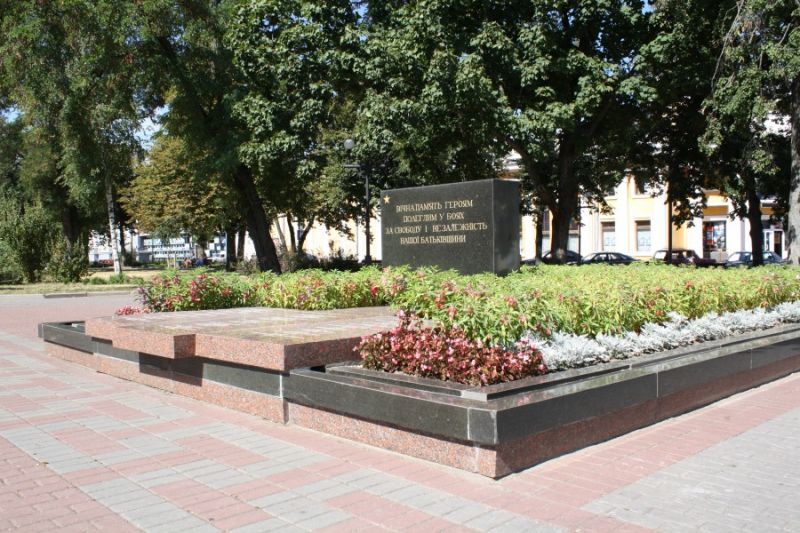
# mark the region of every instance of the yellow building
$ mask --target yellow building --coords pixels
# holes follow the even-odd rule
[[[648,190],[640,190],[632,178],[627,178],[605,199],[611,210],[606,214],[590,207],[584,207],[581,212],[581,224],[572,229],[569,248],[583,255],[600,251],[618,251],[640,259],[649,259],[658,250],[666,249],[668,245],[669,217],[665,194]],[[685,248],[694,250],[698,255],[723,261],[732,253],[751,249],[749,232],[750,226],[749,221],[730,217],[733,210],[731,202],[717,191],[706,191],[706,206],[703,211],[703,215],[682,226],[672,228],[673,248]],[[769,220],[772,211],[769,201],[765,201],[763,209],[765,248],[786,258],[785,240],[782,225]],[[523,217],[522,257],[531,257],[536,254],[532,242],[534,234],[534,220],[530,217]],[[549,249],[549,225],[545,224],[543,250]]]

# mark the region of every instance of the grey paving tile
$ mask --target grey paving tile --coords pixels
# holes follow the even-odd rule
[[[272,531],[277,531],[293,533],[303,531],[303,530],[278,518],[274,518],[245,526],[231,530],[231,533],[260,533]]]
[[[306,520],[295,523],[298,527],[312,531],[326,528],[338,523],[342,522],[352,517],[351,515],[339,510],[328,510],[323,513]]]

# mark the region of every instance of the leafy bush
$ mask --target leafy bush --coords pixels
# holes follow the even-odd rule
[[[210,275],[200,268],[191,275],[182,275],[175,271],[169,271],[155,277],[147,284],[142,285],[139,289],[139,296],[143,306],[148,312],[223,309],[229,308],[253,306],[258,305],[255,286],[245,278],[234,274],[222,275]]]
[[[21,284],[24,278],[22,270],[17,263],[15,258],[4,242],[0,239],[0,284]]]
[[[68,248],[65,239],[57,239],[53,248],[51,257],[47,264],[47,277],[53,281],[65,283],[78,282],[81,278],[87,274],[89,268],[88,253],[87,245],[78,245]]]
[[[141,284],[141,279],[137,277],[130,277],[124,272],[119,272],[121,273],[112,275],[107,278],[103,278],[98,276],[86,278],[83,281],[84,284],[95,285],[109,285],[132,284]]]
[[[0,239],[4,244],[5,251],[11,256],[13,263],[19,267],[26,281],[31,282],[39,281],[51,256],[54,243],[57,237],[58,231],[45,209],[35,205],[26,206],[24,210],[3,198],[0,205]]]
[[[270,307],[316,310],[391,304],[397,308],[443,325],[447,329],[457,327],[469,337],[489,344],[510,345],[528,331],[547,338],[555,332],[594,336],[614,336],[630,331],[639,332],[645,324],[667,322],[672,312],[694,319],[713,312],[720,314],[744,309],[765,308],[800,299],[800,282],[795,269],[775,267],[735,270],[679,268],[669,266],[637,265],[622,268],[602,265],[591,265],[578,268],[543,266],[514,273],[502,278],[491,275],[464,276],[428,269],[386,268],[367,267],[353,273],[333,271],[306,270],[279,276],[269,273],[246,277],[233,274],[185,273],[169,272],[143,287],[144,305],[155,311],[165,311],[258,305]]]
[[[383,305],[390,302],[380,297],[377,282],[381,272],[372,266],[353,273],[334,271],[306,270],[278,276],[270,273],[260,275],[254,280],[258,294],[259,306],[308,310],[322,310]]]
[[[645,324],[666,322],[671,311],[692,319],[713,312],[720,313],[771,306],[800,299],[800,286],[796,270],[778,267],[733,270],[682,268],[644,264],[625,267],[590,265],[573,268],[546,266],[527,268],[502,278],[491,275],[458,276],[453,273],[424,269],[414,272],[401,269],[385,270],[380,280],[380,296],[399,308],[449,327],[457,326],[471,337],[498,344],[512,343],[527,330],[548,338],[555,332],[589,335],[613,335],[631,331],[638,332]]]
[[[540,352],[526,339],[519,341],[510,349],[485,345],[482,341],[469,339],[463,330],[456,328],[446,329],[440,326],[432,327],[424,326],[418,318],[401,312],[399,325],[390,331],[365,337],[356,349],[361,355],[364,368],[401,373],[480,386],[516,380],[527,376],[544,374],[546,369]]]

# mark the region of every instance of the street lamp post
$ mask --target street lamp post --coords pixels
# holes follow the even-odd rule
[[[370,193],[369,172],[363,170],[359,164],[345,164],[344,167],[356,170],[364,176],[365,192],[365,233],[366,243],[364,261],[365,264],[370,264],[372,260],[370,252],[370,243],[371,239],[370,222],[371,215],[370,210]],[[356,143],[351,139],[346,139],[343,144],[344,148],[351,153]]]

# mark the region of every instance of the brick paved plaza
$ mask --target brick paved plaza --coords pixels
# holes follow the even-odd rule
[[[101,296],[49,300],[38,296],[0,296],[0,530],[131,531],[357,531],[361,530],[468,531],[799,531],[800,522],[800,374],[796,374],[694,412],[572,454],[497,481],[217,407],[97,373],[83,367],[48,357],[36,333],[36,323],[107,315],[131,301],[131,296]]]

